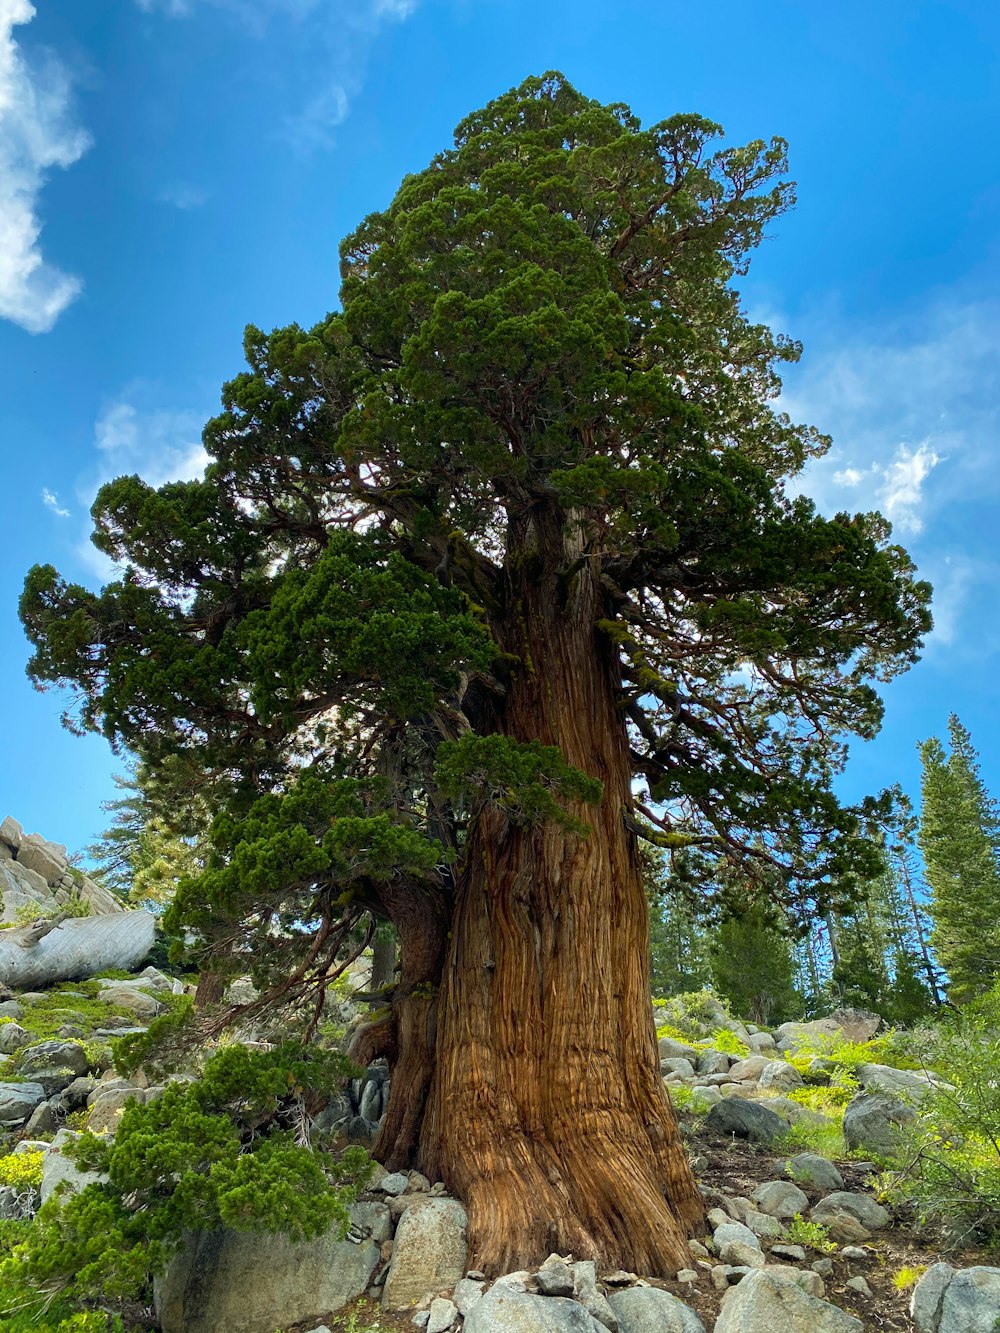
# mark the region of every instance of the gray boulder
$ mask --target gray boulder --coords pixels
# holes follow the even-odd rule
[[[772,1062],[766,1055],[751,1055],[733,1064],[728,1071],[730,1079],[735,1082],[748,1081],[757,1081],[766,1067]]]
[[[313,1241],[296,1244],[284,1236],[225,1231],[189,1233],[184,1250],[172,1260],[165,1274],[154,1282],[155,1305],[162,1333],[269,1333],[295,1323],[313,1321],[342,1308],[364,1292],[379,1261],[379,1246],[373,1239],[356,1244],[330,1233]]]
[[[890,1066],[871,1063],[858,1066],[857,1077],[866,1091],[887,1093],[907,1100],[918,1101],[926,1095],[936,1084],[932,1076],[921,1071],[897,1069]]]
[[[779,1060],[774,1060],[765,1065],[760,1075],[758,1085],[761,1090],[768,1090],[784,1092],[802,1087],[804,1083],[802,1076],[794,1066],[787,1062]]]
[[[465,1319],[464,1333],[604,1333],[603,1327],[576,1301],[563,1297],[547,1297],[530,1294],[500,1279],[473,1307]]]
[[[658,1040],[658,1055],[661,1060],[680,1058],[693,1062],[697,1061],[700,1053],[698,1049],[691,1044],[669,1037],[663,1037]]]
[[[11,1055],[30,1041],[30,1035],[15,1021],[0,1024],[0,1055]]]
[[[911,1297],[910,1312],[919,1333],[994,1333],[1000,1322],[1000,1268],[978,1266],[956,1271],[950,1264],[940,1263],[930,1267],[917,1284]]]
[[[842,1190],[844,1184],[843,1177],[835,1165],[817,1154],[805,1152],[789,1158],[784,1164],[785,1173],[796,1181],[812,1185],[824,1191]]]
[[[91,1184],[104,1182],[108,1178],[97,1173],[80,1170],[62,1151],[66,1144],[74,1141],[80,1136],[67,1128],[58,1132],[51,1144],[46,1147],[42,1161],[41,1202],[46,1202],[54,1193],[79,1192]]]
[[[788,1132],[788,1124],[776,1114],[762,1105],[739,1098],[729,1097],[722,1100],[712,1107],[704,1123],[707,1131],[722,1136],[733,1136],[764,1144],[770,1144]]]
[[[836,1191],[824,1197],[811,1210],[811,1219],[825,1224],[828,1220],[839,1214],[848,1214],[870,1231],[880,1230],[888,1226],[891,1220],[890,1213],[869,1195],[858,1192]]]
[[[730,1066],[730,1057],[723,1052],[713,1049],[701,1051],[697,1061],[697,1070],[700,1075],[727,1074]]]
[[[776,1218],[791,1218],[807,1209],[809,1201],[805,1193],[790,1181],[772,1181],[761,1184],[754,1192],[752,1198],[761,1212]]]
[[[779,1270],[761,1269],[748,1274],[725,1294],[714,1333],[864,1333],[862,1322],[824,1300],[809,1294]]]
[[[654,1287],[636,1287],[611,1293],[608,1300],[618,1320],[620,1333],[705,1333],[703,1323],[695,1312],[673,1295]]]
[[[8,1083],[0,1082],[0,1124],[17,1125],[25,1122],[37,1106],[46,1099],[46,1093],[41,1085],[33,1082],[19,1083]]]
[[[889,1156],[898,1148],[906,1126],[912,1123],[916,1117],[914,1110],[899,1099],[886,1093],[878,1092],[857,1094],[845,1109],[843,1120],[843,1133],[848,1147]]]
[[[597,1286],[595,1262],[587,1260],[581,1260],[572,1264],[574,1279],[574,1298],[584,1306],[597,1322],[613,1333],[618,1333],[618,1319],[604,1294]]]
[[[441,1289],[451,1289],[464,1275],[467,1257],[467,1216],[461,1204],[450,1198],[434,1198],[410,1206],[400,1219],[394,1241],[392,1255],[383,1290],[383,1307],[389,1311],[411,1308]]]

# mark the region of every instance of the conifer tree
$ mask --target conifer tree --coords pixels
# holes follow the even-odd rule
[[[83,702],[75,723],[130,745],[156,771],[177,756],[198,767],[215,816],[209,869],[183,885],[167,920],[219,972],[248,963],[265,995],[315,1005],[359,923],[388,917],[399,931],[400,970],[389,1013],[368,1025],[353,1053],[361,1063],[384,1054],[392,1064],[391,1098],[375,1152],[391,1168],[419,1166],[467,1202],[473,1263],[505,1272],[559,1251],[654,1275],[688,1264],[685,1234],[702,1225],[703,1208],[658,1071],[649,996],[648,919],[638,840],[700,846],[753,872],[762,865],[812,903],[867,858],[858,811],[841,807],[830,789],[849,735],[875,735],[882,711],[874,686],[909,666],[929,625],[928,590],[878,514],[823,516],[788,483],[828,442],[775,409],[780,366],[798,358],[797,345],[746,318],[735,285],[759,239],[792,202],[783,141],[717,148],[718,125],[687,114],[645,128],[624,104],[599,105],[553,74],[531,79],[461,122],[453,144],[343,243],[341,308],[312,329],[246,330],[248,369],[224,387],[222,413],[207,425],[205,478],[152,489],[135,476],[105,486],[94,505],[95,543],[127,571],[97,595],[38,566],[21,600],[36,682],[70,681]]]
[[[697,866],[689,854],[683,850],[671,858],[668,866],[661,851],[651,847],[644,850],[644,860],[647,866],[646,879],[650,910],[651,989],[654,997],[667,997],[703,989],[710,980],[706,930],[698,915],[699,889]]]
[[[761,1026],[773,1026],[799,1016],[802,1008],[802,997],[795,987],[795,965],[791,940],[771,907],[761,902],[749,902],[738,912],[723,919],[715,932],[710,945],[710,961],[715,989],[729,1001],[732,1012]]]
[[[1000,971],[1000,815],[980,776],[977,757],[970,735],[954,714],[949,719],[950,756],[936,737],[922,743],[922,804],[919,839],[931,892],[930,912],[934,923],[932,941],[938,958],[948,978],[948,997],[954,1002],[966,1002],[990,989]]]

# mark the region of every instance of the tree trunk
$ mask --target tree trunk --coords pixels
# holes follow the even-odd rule
[[[603,611],[596,575],[587,565],[563,588],[556,573],[572,555],[561,548],[563,528],[558,528],[558,550],[537,529],[524,535],[536,554],[513,568],[505,647],[522,662],[508,693],[504,730],[516,740],[558,745],[567,761],[605,784],[602,803],[570,810],[591,826],[584,837],[551,822],[539,827],[519,826],[494,807],[485,808],[470,831],[460,875],[439,1005],[435,1071],[421,1134],[421,1166],[433,1178],[439,1176],[469,1209],[472,1264],[491,1272],[509,1271],[557,1251],[654,1276],[672,1273],[690,1262],[685,1238],[703,1219],[703,1207],[659,1072],[649,987],[647,911],[638,848],[623,819],[631,804],[631,770],[625,726],[616,704],[616,657],[594,624]]]

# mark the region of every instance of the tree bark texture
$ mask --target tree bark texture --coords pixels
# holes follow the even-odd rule
[[[566,761],[605,784],[602,803],[571,810],[591,826],[585,837],[554,823],[520,826],[495,807],[486,807],[470,832],[460,873],[438,1007],[434,1072],[421,1129],[419,1164],[433,1178],[441,1178],[469,1209],[471,1262],[489,1272],[510,1271],[557,1251],[654,1276],[672,1273],[690,1262],[685,1239],[703,1218],[703,1208],[659,1073],[648,977],[648,918],[638,848],[623,818],[631,803],[631,770],[625,726],[616,704],[616,656],[594,625],[602,610],[596,573],[585,564],[566,588],[555,573],[568,562],[562,540],[537,529],[522,534],[530,555],[510,573],[505,649],[521,659],[506,701],[505,730],[516,740],[558,745]]]

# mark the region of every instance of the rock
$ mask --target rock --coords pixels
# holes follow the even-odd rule
[[[8,1018],[17,1021],[24,1017],[24,1006],[15,1000],[11,999],[0,1003],[0,1018]]]
[[[125,1009],[139,1019],[151,1019],[163,1012],[164,1004],[141,988],[137,982],[99,980],[102,991],[101,998],[113,1005]]]
[[[485,1288],[485,1282],[481,1280],[475,1280],[467,1277],[462,1279],[456,1284],[452,1294],[452,1300],[460,1313],[464,1318],[482,1298]]]
[[[734,1082],[749,1081],[755,1081],[759,1079],[763,1071],[771,1061],[765,1055],[752,1055],[738,1061],[729,1068],[729,1078]]]
[[[683,1079],[693,1079],[695,1075],[695,1069],[690,1059],[677,1057],[678,1058],[667,1058],[660,1061],[661,1072],[676,1074]]]
[[[698,1048],[688,1043],[669,1037],[663,1037],[658,1040],[658,1054],[661,1061],[670,1059],[681,1058],[693,1063],[699,1059],[700,1052]]]
[[[30,947],[21,947],[19,942],[30,928],[0,931],[0,976],[10,985],[19,989],[49,986],[61,981],[81,979],[112,968],[129,970],[142,962],[153,946],[155,919],[150,913],[140,910],[65,920]]]
[[[755,1033],[751,1033],[748,1039],[748,1044],[751,1050],[758,1054],[762,1054],[776,1049],[776,1043],[774,1038],[770,1033],[763,1031],[759,1031]]]
[[[768,1265],[766,1269],[776,1277],[793,1283],[811,1296],[822,1298],[825,1294],[825,1285],[821,1277],[814,1270],[806,1269],[801,1269],[786,1265]]]
[[[917,1118],[913,1109],[896,1098],[884,1093],[863,1093],[855,1096],[844,1111],[843,1130],[846,1143],[850,1148],[873,1152],[890,1157],[899,1146],[903,1129]]]
[[[929,1267],[916,1284],[911,1295],[910,1306],[910,1315],[920,1333],[938,1333],[943,1297],[956,1271],[949,1263],[940,1262]]]
[[[18,1125],[26,1121],[38,1105],[47,1098],[43,1086],[33,1082],[19,1083],[10,1083],[0,1082],[0,1124]]]
[[[591,1261],[576,1261],[572,1266],[574,1277],[574,1296],[600,1325],[614,1333],[618,1333],[618,1319],[608,1300],[597,1286],[595,1264]],[[612,1284],[612,1277],[605,1278],[606,1284]]]
[[[87,1129],[98,1134],[114,1133],[117,1129],[126,1106],[133,1101],[143,1104],[147,1098],[145,1090],[130,1086],[111,1088],[103,1092],[98,1088],[90,1101],[90,1110],[87,1120]]]
[[[921,1071],[903,1070],[888,1066],[876,1064],[863,1064],[857,1068],[857,1077],[867,1092],[883,1092],[895,1097],[901,1097],[906,1100],[919,1101],[935,1086],[935,1080],[929,1075]]]
[[[7,1055],[12,1054],[32,1039],[27,1031],[13,1021],[0,1024],[0,1054]]]
[[[759,1076],[758,1087],[762,1090],[789,1091],[803,1086],[804,1081],[801,1075],[793,1065],[784,1061],[774,1060],[766,1064]]]
[[[838,1191],[824,1197],[811,1210],[812,1220],[826,1224],[827,1219],[837,1214],[846,1213],[870,1231],[880,1230],[888,1226],[891,1219],[888,1211],[880,1205],[869,1195],[857,1192]]]
[[[75,1041],[63,1041],[49,1040],[26,1048],[22,1051],[18,1063],[19,1072],[31,1076],[36,1070],[62,1068],[71,1071],[74,1077],[86,1074],[90,1066],[87,1054],[82,1044]]]
[[[379,1247],[373,1240],[357,1244],[338,1238],[335,1231],[310,1242],[294,1243],[283,1235],[246,1233],[225,1230],[187,1234],[185,1249],[172,1260],[164,1275],[154,1282],[154,1299],[162,1333],[268,1333],[298,1322],[313,1321],[342,1308],[364,1292],[379,1260]]]
[[[24,835],[22,826],[10,816],[6,816],[0,824],[0,840],[12,850],[17,851]]]
[[[926,1328],[914,1319],[922,1333],[994,1333],[1000,1321],[1000,1268],[977,1266],[956,1271],[943,1290],[937,1325]],[[920,1281],[925,1282],[934,1269],[946,1266],[936,1264]]]
[[[39,1104],[32,1113],[25,1126],[25,1133],[31,1137],[46,1134],[54,1134],[58,1127],[56,1116],[51,1103],[47,1101]]]
[[[749,1274],[724,1296],[720,1313],[715,1326],[715,1333],[863,1333],[862,1322],[829,1303],[809,1294],[781,1272],[770,1269],[763,1269]]]
[[[863,1247],[847,1245],[842,1248],[840,1252],[842,1258],[849,1261],[858,1262],[869,1262],[873,1257],[871,1251]]]
[[[80,1135],[64,1128],[58,1132],[52,1142],[45,1150],[42,1161],[41,1200],[44,1204],[54,1193],[79,1192],[90,1184],[103,1182],[108,1178],[98,1173],[80,1170],[62,1151],[67,1143],[75,1141]]]
[[[794,1184],[788,1181],[770,1181],[759,1186],[754,1192],[752,1197],[761,1212],[776,1218],[791,1218],[808,1208],[809,1201],[807,1195]]]
[[[872,1290],[865,1278],[861,1276],[855,1276],[848,1279],[845,1284],[846,1287],[857,1292],[865,1297],[872,1298],[873,1294]]]
[[[454,1199],[438,1198],[425,1201],[407,1209],[400,1221],[395,1236],[392,1256],[384,1284],[383,1305],[386,1310],[401,1310],[417,1305],[430,1293],[453,1288],[464,1274],[467,1257],[467,1218],[464,1208]]]
[[[559,1255],[551,1254],[536,1273],[535,1278],[539,1293],[548,1296],[572,1296],[574,1292],[574,1274],[569,1264]]]
[[[392,1233],[392,1224],[388,1207],[383,1203],[371,1201],[362,1201],[354,1204],[351,1209],[352,1233],[356,1228],[365,1238],[369,1237],[380,1244],[391,1239]]]
[[[814,1261],[810,1266],[814,1272],[818,1273],[822,1278],[831,1278],[834,1274],[834,1266],[832,1260],[827,1257],[823,1257]]]
[[[35,871],[50,885],[57,883],[65,873],[67,865],[66,847],[48,842],[37,834],[22,835],[17,851],[16,859],[19,866]]]
[[[832,1038],[862,1043],[872,1039],[882,1024],[879,1016],[858,1010],[840,1009],[829,1017],[800,1023],[792,1022],[783,1024],[775,1031],[779,1050],[795,1049],[812,1039]]]
[[[777,1244],[771,1246],[770,1255],[799,1262],[804,1262],[806,1258],[806,1253],[804,1247],[794,1244]]]
[[[835,1122],[828,1117],[810,1108],[783,1096],[769,1097],[765,1105],[771,1110],[792,1125],[803,1124],[812,1125],[818,1127],[833,1127]]]
[[[773,1240],[778,1238],[784,1234],[784,1228],[777,1217],[753,1209],[747,1212],[744,1218],[745,1225],[759,1238]]]
[[[95,1089],[96,1085],[94,1078],[88,1075],[76,1078],[62,1090],[55,1101],[57,1110],[61,1114],[65,1114],[81,1108],[87,1104],[88,1099]]]
[[[725,1137],[734,1136],[769,1145],[789,1131],[787,1123],[763,1105],[734,1098],[725,1098],[710,1109],[705,1121],[705,1127],[708,1131]]]
[[[562,1297],[546,1297],[533,1295],[508,1284],[501,1277],[472,1309],[465,1320],[463,1333],[601,1333],[602,1328],[581,1305],[570,1299]]]
[[[812,1185],[822,1190],[842,1190],[844,1185],[843,1177],[835,1165],[819,1155],[806,1152],[790,1157],[784,1164],[785,1173],[796,1181]]]
[[[427,1333],[446,1333],[455,1323],[459,1313],[455,1304],[450,1300],[442,1298],[436,1298],[431,1302],[427,1327]]]
[[[374,1188],[391,1196],[397,1196],[403,1194],[409,1183],[407,1173],[397,1172],[384,1176]]]
[[[652,1287],[636,1287],[627,1290],[614,1292],[607,1298],[618,1320],[620,1333],[704,1333],[704,1325],[696,1313],[680,1300],[666,1291]]]
[[[744,1270],[762,1267],[765,1265],[765,1258],[759,1246],[752,1246],[740,1241],[731,1241],[722,1245],[719,1249],[719,1259],[723,1264],[744,1269]]]
[[[725,1245],[731,1243],[743,1243],[760,1251],[760,1242],[751,1230],[743,1223],[729,1220],[715,1227],[713,1234],[713,1243],[717,1252]]]
[[[730,1066],[730,1057],[722,1051],[711,1049],[700,1052],[697,1061],[697,1072],[702,1075],[727,1074]]]

